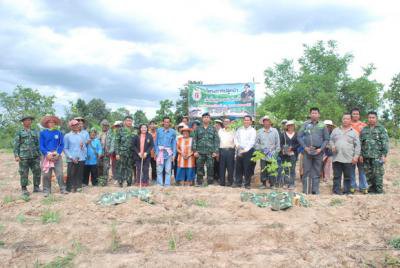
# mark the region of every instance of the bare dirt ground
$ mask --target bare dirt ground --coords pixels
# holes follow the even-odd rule
[[[179,187],[162,188],[155,186],[150,187],[154,195],[155,204],[153,205],[134,199],[120,205],[108,207],[99,206],[95,202],[103,192],[113,192],[121,190],[114,186],[85,188],[82,193],[60,195],[54,184],[54,199],[45,201],[42,194],[33,194],[28,202],[21,199],[17,166],[10,153],[0,152],[0,267],[62,267],[66,266],[83,267],[371,267],[400,266],[400,252],[388,245],[388,240],[400,235],[400,147],[391,150],[386,166],[385,195],[368,195],[334,196],[330,194],[331,182],[321,184],[322,195],[309,197],[312,207],[294,207],[284,211],[275,212],[267,208],[260,208],[251,203],[240,202],[240,193],[244,190],[213,186],[207,188]],[[44,224],[42,215],[48,212],[54,212],[59,214],[48,218],[57,222]],[[297,191],[302,185],[297,181]],[[250,191],[262,192],[255,188]]]

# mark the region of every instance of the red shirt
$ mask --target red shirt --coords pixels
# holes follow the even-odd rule
[[[352,128],[356,131],[359,136],[361,132],[364,127],[368,125],[367,124],[361,121],[359,121],[355,123],[353,121],[351,124]]]

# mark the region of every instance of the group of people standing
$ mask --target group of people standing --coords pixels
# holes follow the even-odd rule
[[[200,121],[189,122],[189,118],[185,116],[175,131],[171,126],[171,120],[168,116],[163,118],[161,127],[157,128],[155,122],[140,125],[136,131],[133,125],[133,118],[127,115],[123,121],[116,121],[111,128],[107,120],[101,122],[102,131],[98,134],[96,129],[85,130],[85,120],[80,117],[75,118],[67,123],[71,131],[64,135],[59,129],[60,121],[56,116],[45,116],[41,121],[42,129],[39,133],[31,129],[33,117],[27,116],[21,119],[23,127],[16,135],[14,143],[14,154],[19,166],[23,194],[29,194],[27,189],[29,168],[33,174],[33,191],[38,193],[41,174],[43,178],[43,190],[46,196],[51,193],[51,173],[55,174],[61,193],[76,192],[91,181],[92,185],[97,185],[99,175],[108,180],[111,173],[114,180],[120,187],[133,185],[148,186],[151,180],[162,186],[171,186],[171,178],[173,170],[176,185],[186,185],[205,186],[215,183],[225,186],[250,188],[252,178],[255,173],[255,152],[261,153],[260,168],[261,188],[286,186],[289,190],[295,189],[296,165],[300,158],[300,175],[303,186],[303,192],[309,194],[318,194],[322,171],[333,166],[333,194],[354,193],[357,188],[364,193],[383,193],[383,183],[384,165],[388,151],[388,137],[385,129],[378,123],[376,112],[369,112],[367,125],[360,120],[360,112],[357,108],[343,115],[341,127],[332,127],[333,123],[327,124],[320,122],[320,113],[318,108],[311,108],[308,120],[296,131],[295,120],[284,120],[280,129],[273,127],[271,118],[267,116],[262,117],[259,122],[262,127],[257,132],[253,125],[252,116],[244,116],[242,126],[236,129],[232,126],[233,120],[226,118],[212,122],[210,114],[204,113]],[[65,184],[63,176],[63,152],[67,163],[67,176]],[[356,182],[356,169],[359,176],[359,187]],[[325,157],[331,157],[331,161],[325,161]]]

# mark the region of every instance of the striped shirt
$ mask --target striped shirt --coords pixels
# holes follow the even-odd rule
[[[190,137],[188,138],[179,137],[177,140],[177,148],[180,152],[178,156],[177,166],[181,168],[194,168],[195,166],[195,158],[193,155],[186,159],[181,155],[183,154],[187,154],[192,152],[191,147],[192,149],[192,144],[193,138]]]

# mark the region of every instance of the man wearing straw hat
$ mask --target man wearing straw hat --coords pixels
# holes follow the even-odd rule
[[[62,121],[57,117],[52,115],[47,115],[41,119],[41,124],[45,129],[40,132],[40,149],[42,154],[44,158],[42,163],[43,179],[43,190],[46,197],[51,193],[51,182],[52,172],[54,172],[60,189],[60,193],[67,194],[65,184],[63,178],[63,169],[62,154],[64,147],[64,143],[63,136],[62,132],[58,129]]]
[[[40,169],[40,156],[39,137],[37,132],[31,129],[32,122],[35,118],[31,116],[23,116],[20,121],[22,122],[23,128],[16,133],[14,140],[14,153],[15,161],[19,163],[20,182],[23,195],[29,195],[27,188],[28,182],[29,169],[31,169],[33,176],[33,186],[34,184],[33,192],[39,192],[41,170]]]
[[[99,172],[100,176],[104,176],[107,180],[108,181],[110,165],[110,158],[112,151],[112,132],[110,129],[110,125],[108,121],[109,120],[103,119],[100,124],[102,128],[102,131],[99,136],[102,148],[103,154],[99,160],[98,162]]]
[[[260,160],[260,164],[261,170],[264,170],[267,165],[270,158],[274,158],[276,159],[280,151],[280,139],[278,130],[272,126],[272,122],[269,116],[265,116],[260,119],[259,123],[263,125],[263,128],[258,130],[255,143],[255,149],[261,151],[266,155],[266,159]],[[271,187],[272,187],[280,183],[275,180],[277,176],[273,176],[266,171],[261,172],[261,180],[262,184],[259,188],[266,189],[266,182],[268,178]],[[279,184],[283,187],[283,182]]]

